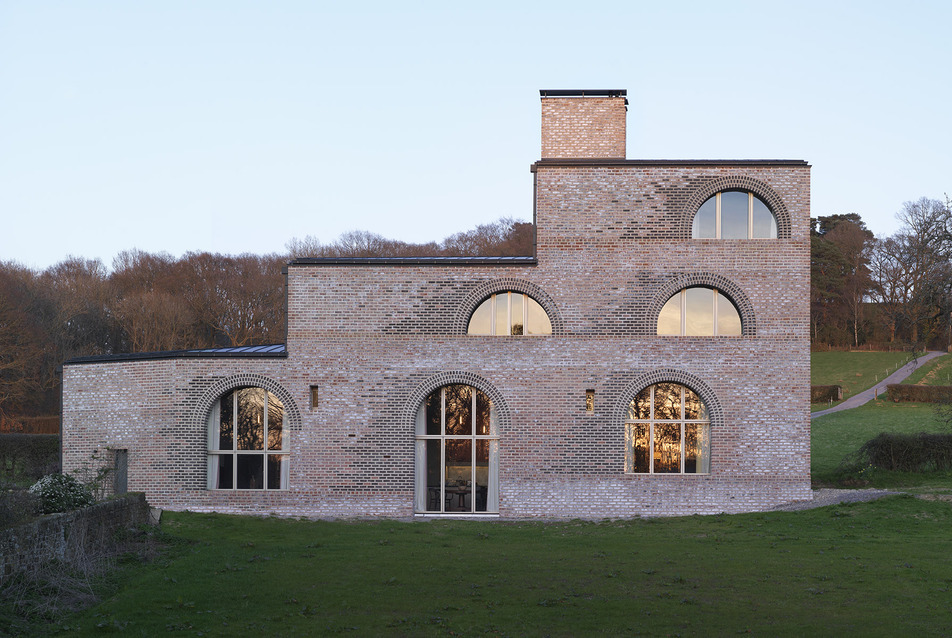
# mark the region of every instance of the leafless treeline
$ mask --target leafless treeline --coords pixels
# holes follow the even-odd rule
[[[857,214],[820,217],[813,220],[811,301],[811,316],[814,342],[843,346],[860,346],[866,343],[910,343],[945,349],[952,341],[952,211],[949,200],[921,199],[904,203],[897,217],[901,225],[896,233],[887,237],[874,237]]]
[[[390,240],[369,232],[357,231],[346,233],[326,246],[311,237],[289,241],[287,254],[235,256],[193,252],[178,258],[165,254],[130,250],[117,255],[110,270],[99,260],[70,257],[40,273],[11,262],[0,262],[0,415],[32,415],[56,413],[59,384],[58,368],[64,360],[79,356],[272,343],[281,343],[284,335],[284,278],[280,271],[289,259],[304,257],[479,255],[495,256],[532,255],[534,230],[531,224],[503,219],[435,242],[419,245]]]

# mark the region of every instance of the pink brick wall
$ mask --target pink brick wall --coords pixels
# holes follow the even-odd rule
[[[64,443],[66,468],[75,467],[96,448],[129,449],[129,490],[145,490],[151,503],[162,508],[323,516],[408,516],[413,514],[414,440],[413,415],[425,393],[450,381],[471,383],[489,394],[500,414],[499,511],[501,517],[610,517],[751,511],[810,497],[809,346],[809,166],[799,162],[667,162],[607,161],[597,165],[545,160],[536,163],[538,248],[537,265],[289,265],[287,359],[185,359],[74,364],[64,367]],[[282,393],[291,423],[291,485],[286,492],[216,492],[205,489],[205,415],[216,392],[251,379]],[[700,391],[712,410],[710,475],[630,475],[624,473],[624,413],[631,398],[654,377],[683,381]],[[657,310],[684,281],[714,282],[737,290],[746,324],[743,337],[661,337],[654,335]],[[778,213],[782,238],[775,240],[690,240],[690,220],[700,201],[731,183],[753,190]],[[525,289],[551,311],[555,335],[543,337],[466,336],[466,317],[489,290]],[[309,385],[320,386],[320,407],[309,408]],[[585,390],[595,388],[595,412],[585,412]]]

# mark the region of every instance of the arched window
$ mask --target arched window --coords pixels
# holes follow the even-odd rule
[[[510,291],[494,293],[479,305],[471,316],[468,327],[468,335],[550,335],[552,331],[550,319],[540,304],[534,299],[523,293]]]
[[[666,473],[702,474],[710,472],[710,419],[704,403],[691,389],[677,383],[659,383],[643,389],[630,403],[625,426],[625,472],[630,473]]]
[[[778,229],[776,217],[766,204],[752,193],[745,191],[723,191],[716,194],[703,203],[694,217],[692,228],[692,238],[743,239],[778,238]]]
[[[742,334],[741,316],[732,301],[721,292],[712,288],[698,286],[682,289],[670,298],[665,304],[659,314],[657,325],[657,335],[714,336],[738,336]]]
[[[260,387],[245,387],[231,390],[216,401],[209,414],[207,425],[208,447],[208,488],[215,490],[279,490],[288,488],[288,434],[285,425],[284,406],[277,396]]]
[[[445,386],[432,392],[419,408],[416,418],[416,511],[435,513],[474,513],[498,511],[498,428],[494,409],[488,395],[471,386],[459,384]]]

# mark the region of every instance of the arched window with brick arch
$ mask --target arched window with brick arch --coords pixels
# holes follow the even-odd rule
[[[776,215],[763,200],[753,193],[745,190],[726,190],[715,193],[702,204],[694,216],[691,235],[693,239],[713,238],[718,239],[776,239],[778,235],[778,225]]]
[[[658,315],[657,335],[694,336],[739,336],[743,334],[741,315],[731,299],[721,291],[715,288],[704,286],[692,286],[680,290],[669,298]]]

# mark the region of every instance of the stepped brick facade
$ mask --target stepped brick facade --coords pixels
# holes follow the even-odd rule
[[[303,516],[626,517],[763,510],[810,497],[809,344],[809,164],[798,160],[625,160],[625,91],[542,91],[542,159],[534,163],[536,255],[518,258],[436,258],[298,259],[287,265],[287,341],[283,346],[90,357],[66,362],[63,377],[63,454],[67,472],[98,453],[120,452],[129,491],[144,491],[150,503],[161,508]],[[262,388],[284,412],[269,412],[268,423],[281,423],[279,455],[221,454],[217,441],[232,405],[227,398],[240,388]],[[721,201],[720,192],[769,208],[774,224],[768,238],[695,238],[694,217],[707,202]],[[717,318],[737,315],[740,325],[724,334],[659,334],[659,318],[684,289],[714,294]],[[548,318],[548,334],[470,334],[476,312],[490,298],[511,317],[534,301]],[[473,390],[473,429],[464,440],[449,436],[456,388]],[[684,392],[672,430],[658,398],[653,412],[638,416],[634,407],[649,390]],[[729,224],[726,199],[717,223]],[[695,398],[705,409],[688,414]]]

